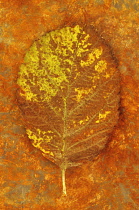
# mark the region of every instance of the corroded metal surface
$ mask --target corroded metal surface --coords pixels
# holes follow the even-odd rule
[[[139,54],[138,47],[139,43],[138,38],[139,29],[138,4],[136,1],[97,1],[86,1],[43,1],[39,0],[27,1],[3,1],[1,3],[1,53],[0,90],[0,106],[1,158],[1,179],[0,206],[1,210],[10,209],[46,209],[50,210],[79,209],[104,209],[123,210],[138,209],[139,203],[138,197],[139,155],[139,145],[138,141],[139,119],[138,107],[139,101],[138,97],[139,93],[138,82],[139,78],[138,67],[138,58]],[[59,169],[53,164],[45,159],[38,150],[31,146],[24,129],[22,117],[17,107],[16,94],[17,88],[16,84],[17,74],[25,54],[34,41],[43,34],[61,27],[71,25],[79,22],[89,24],[96,28],[98,33],[103,37],[112,50],[119,63],[119,70],[121,74],[121,112],[119,124],[115,129],[111,142],[103,153],[97,157],[93,163],[84,163],[84,165],[75,169],[70,169],[67,173],[67,184],[69,191],[69,196],[66,198],[61,197],[61,182]]]

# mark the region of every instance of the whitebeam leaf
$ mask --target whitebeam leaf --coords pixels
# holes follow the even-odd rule
[[[39,148],[44,156],[59,166],[62,172],[63,194],[66,194],[65,173],[67,168],[81,164],[83,160],[93,160],[105,147],[111,133],[118,120],[119,96],[120,87],[119,82],[119,75],[115,61],[112,56],[110,48],[105,43],[92,28],[87,26],[83,28],[78,25],[71,27],[66,27],[59,30],[52,31],[43,36],[38,40],[34,42],[24,57],[24,61],[20,68],[18,80],[17,82],[20,87],[18,98],[19,106],[22,111],[26,124],[26,132],[34,147]]]

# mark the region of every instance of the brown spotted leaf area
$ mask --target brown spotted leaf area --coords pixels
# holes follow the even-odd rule
[[[20,87],[18,94],[18,103],[26,123],[26,132],[34,147],[38,148],[44,156],[60,167],[62,174],[63,194],[66,195],[65,173],[67,168],[80,165],[84,159],[93,161],[96,156],[104,149],[117,122],[119,117],[119,94],[120,90],[119,79],[119,73],[117,69],[117,64],[113,57],[110,49],[91,26],[81,27],[79,24],[74,26],[62,28],[48,33],[33,43],[29,50],[27,51],[20,69],[17,82]]]

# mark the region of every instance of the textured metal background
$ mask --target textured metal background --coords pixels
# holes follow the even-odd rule
[[[0,198],[0,209],[4,210],[23,209],[27,210],[31,209],[62,210],[79,210],[96,210],[134,210],[138,209],[139,203],[139,121],[139,88],[138,84],[139,80],[139,61],[138,63],[139,52],[138,48],[139,44],[139,1],[100,0],[96,1],[90,0],[58,1],[52,1],[34,0],[30,1],[10,0],[2,0],[0,8],[1,20],[1,26],[0,30],[1,34],[0,41],[1,56],[0,85],[0,127],[1,165],[0,179],[1,183]],[[48,31],[78,22],[79,21],[86,24],[90,24],[97,28],[98,32],[106,41],[110,45],[119,64],[119,70],[121,73],[121,114],[119,124],[116,128],[111,142],[105,151],[92,162],[86,163],[81,167],[70,169],[67,173],[67,184],[69,197],[65,198],[61,197],[61,181],[60,170],[53,164],[44,158],[38,150],[31,146],[24,129],[23,120],[17,106],[16,95],[17,86],[16,84],[17,74],[20,65],[23,61],[24,55],[34,40]]]

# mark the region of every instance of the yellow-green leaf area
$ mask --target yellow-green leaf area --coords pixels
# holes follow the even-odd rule
[[[98,118],[99,118],[96,122],[96,123],[100,123],[101,121],[106,119],[107,115],[111,113],[111,111],[106,111],[103,113],[100,112]]]
[[[89,121],[89,117],[87,115],[86,118],[82,120],[79,121],[80,126],[81,125],[85,125],[84,124]]]
[[[52,136],[50,135],[54,133],[53,132],[48,130],[47,132],[45,131],[43,131],[38,128],[39,129],[34,130],[36,131],[34,132],[29,129],[26,130],[26,132],[30,140],[31,138],[32,142],[32,145],[37,148],[41,150],[43,153],[52,155],[53,157],[53,153],[51,151],[47,150],[46,150],[40,145],[43,143],[50,143],[54,136]]]
[[[94,68],[95,68],[97,78],[100,79],[99,74],[103,72],[107,68],[107,64],[105,60],[98,60],[103,52],[102,47],[94,48],[90,42],[90,35],[85,32],[81,26],[77,25],[74,27],[67,27],[47,33],[46,35],[41,37],[39,40],[35,41],[26,54],[24,59],[24,63],[20,67],[19,77],[17,82],[23,91],[21,94],[23,96],[28,100],[35,102],[50,102],[51,98],[57,95],[58,91],[61,91],[63,87],[63,84],[67,86],[69,85],[69,76],[74,66],[75,70],[77,66],[76,62],[76,58],[79,57],[81,67],[91,66],[97,59],[98,61]],[[78,103],[82,97],[82,93],[78,91],[77,99]],[[87,60],[81,59],[81,58],[87,53]],[[82,90],[86,95],[88,90]],[[92,73],[92,83],[94,80],[94,76]],[[36,93],[39,92],[39,98]],[[77,79],[77,75],[73,78]],[[91,48],[88,47],[91,46]]]
[[[90,92],[91,92],[92,89],[91,88],[89,89],[85,89],[81,88],[83,89],[79,88],[75,88],[75,92],[77,92],[76,98],[77,102],[80,102],[84,95],[86,95]]]
[[[36,43],[35,42],[26,54],[24,60],[25,63],[30,63],[28,64],[32,63],[33,65],[33,63],[37,65],[39,60],[39,53],[37,49]]]
[[[101,46],[100,50],[99,48],[94,48],[92,52],[96,57],[98,60],[102,54],[103,50]]]
[[[49,101],[52,97],[56,95],[60,87],[62,82],[68,82],[66,74],[70,72],[70,68],[65,68],[64,64],[68,63],[71,67],[74,63],[73,59],[74,57],[75,46],[78,42],[79,34],[82,33],[86,35],[84,39],[81,44],[81,47],[79,48],[80,52],[79,54],[86,51],[82,45],[86,42],[88,37],[79,25],[78,25],[73,28],[69,27],[64,28],[60,30],[53,31],[49,33],[44,36],[37,42],[37,41],[31,46],[29,50],[26,54],[24,60],[24,64],[21,65],[20,70],[19,77],[17,82],[21,87],[24,92],[22,96],[24,95],[27,100],[34,101],[39,101],[35,94],[33,94],[30,86],[35,87],[37,86],[40,91],[44,91],[43,93],[43,97],[40,97],[42,102]],[[57,47],[55,49],[52,42],[55,42]],[[67,59],[63,59],[64,56]]]
[[[101,47],[100,49],[98,48],[94,48],[91,53],[88,54],[88,57],[86,61],[82,60],[81,61],[80,65],[81,63],[81,67],[89,66],[90,65],[94,63],[96,59],[99,59],[102,54],[103,51]]]
[[[103,73],[102,72],[107,69],[107,62],[104,60],[100,60],[100,62],[99,60],[95,66],[95,70],[99,73]]]

